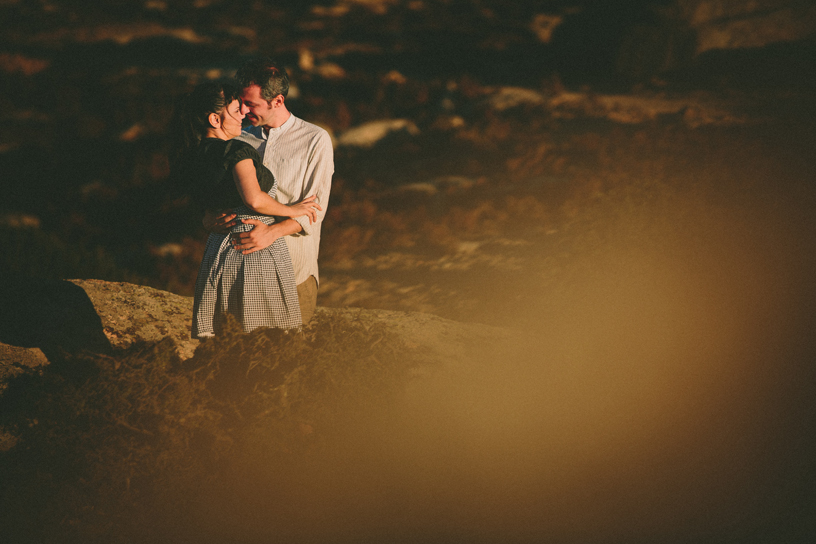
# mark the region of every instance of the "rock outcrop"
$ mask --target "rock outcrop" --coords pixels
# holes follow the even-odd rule
[[[639,21],[633,20],[623,31],[615,62],[617,72],[634,79],[645,80],[652,76],[691,69],[699,65],[703,53],[741,52],[756,56],[765,48],[778,51],[784,50],[784,45],[809,51],[816,31],[816,5],[810,0],[676,0],[658,7],[656,2],[651,8],[652,16]],[[623,13],[623,9],[616,6],[613,13]],[[604,45],[612,47],[613,39]],[[790,54],[779,53],[783,59]]]
[[[754,48],[781,42],[792,42],[812,37],[816,28],[816,4],[795,0],[756,0],[749,2],[741,0],[678,0],[682,15],[697,34],[697,54],[712,49]]]
[[[182,296],[148,287],[126,283],[109,282],[98,280],[70,280],[73,284],[82,288],[88,296],[101,320],[104,334],[113,349],[124,349],[138,342],[154,342],[170,337],[175,342],[179,355],[184,359],[191,357],[199,341],[190,338],[190,320],[192,313],[192,298]]]
[[[67,280],[60,282],[30,282],[4,294],[6,305],[5,319],[0,329],[0,380],[14,372],[15,365],[36,366],[48,363],[49,359],[63,351],[69,352],[84,349],[101,352],[128,348],[135,343],[154,342],[171,338],[181,359],[191,358],[199,342],[190,338],[190,317],[192,313],[192,298],[134,284],[93,280]],[[320,307],[315,314],[320,318],[352,318],[371,323],[384,323],[389,330],[400,336],[409,348],[417,350],[420,359],[429,362],[452,361],[463,355],[468,348],[511,336],[510,331],[484,325],[460,323],[425,313]]]

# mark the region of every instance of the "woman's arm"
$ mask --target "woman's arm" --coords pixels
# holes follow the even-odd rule
[[[299,203],[291,205],[285,205],[279,202],[261,190],[253,161],[249,158],[236,163],[233,169],[233,176],[240,196],[246,206],[256,213],[284,217],[291,217],[308,216],[311,224],[316,218],[316,212],[322,208],[313,201],[315,197],[308,197]]]

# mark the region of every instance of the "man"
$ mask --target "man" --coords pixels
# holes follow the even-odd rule
[[[298,118],[288,111],[285,102],[289,87],[288,75],[282,67],[269,59],[258,59],[246,63],[237,71],[236,78],[241,88],[242,109],[252,126],[246,128],[239,138],[256,148],[263,159],[263,164],[273,172],[278,183],[276,199],[285,204],[296,202],[314,194],[321,209],[312,224],[307,217],[281,219],[272,225],[267,225],[255,220],[243,220],[255,226],[252,230],[234,237],[233,244],[236,250],[249,254],[269,246],[278,238],[285,236],[293,263],[303,323],[308,323],[315,311],[319,278],[317,262],[322,221],[326,213],[334,169],[332,140],[325,130]],[[205,226],[216,231],[230,225],[234,215],[222,215],[216,218],[205,216]]]

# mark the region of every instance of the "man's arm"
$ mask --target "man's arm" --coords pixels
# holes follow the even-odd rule
[[[202,219],[202,224],[205,229],[206,230],[211,233],[227,235],[230,231],[230,227],[234,226],[239,221],[235,221],[236,215],[230,210],[215,211],[211,210],[206,210]]]
[[[232,239],[233,247],[244,255],[256,252],[269,246],[281,237],[297,233],[301,231],[301,225],[296,220],[288,219],[269,225],[254,219],[244,219],[241,221],[245,224],[255,225],[252,230],[233,235]]]
[[[323,130],[309,151],[308,164],[303,181],[302,192],[296,200],[301,200],[310,196],[316,196],[315,202],[323,208],[317,212],[315,220],[311,222],[305,217],[298,217],[293,219],[300,224],[301,228],[296,234],[306,236],[311,235],[313,228],[320,225],[327,211],[329,198],[331,190],[331,179],[334,172],[333,149],[330,136]]]

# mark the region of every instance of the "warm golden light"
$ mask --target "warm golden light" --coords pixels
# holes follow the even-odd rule
[[[741,213],[696,215],[690,223],[682,207],[669,210],[634,211],[618,219],[604,219],[607,237],[568,262],[567,282],[544,293],[532,292],[521,309],[531,324],[507,345],[473,346],[464,363],[450,364],[414,380],[397,405],[372,405],[373,414],[349,416],[327,445],[291,467],[263,466],[263,459],[248,457],[235,470],[234,479],[213,498],[221,512],[223,493],[235,494],[218,525],[242,535],[275,525],[293,540],[443,542],[649,542],[676,541],[717,542],[735,536],[751,542],[779,529],[811,482],[799,472],[815,451],[809,428],[815,412],[811,394],[813,345],[805,327],[813,301],[791,260],[787,227],[771,221],[745,222]]]

